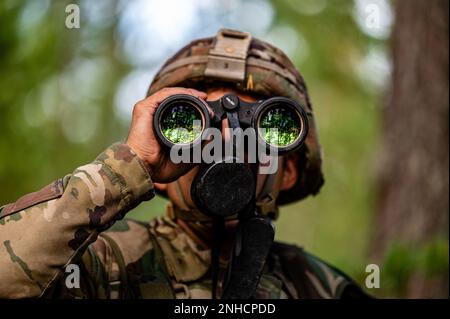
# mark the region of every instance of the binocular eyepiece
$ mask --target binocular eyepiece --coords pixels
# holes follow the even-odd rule
[[[308,133],[308,121],[307,114],[303,107],[294,100],[283,97],[274,97],[252,103],[247,102],[232,94],[228,94],[216,101],[204,101],[193,96],[184,94],[179,94],[168,97],[160,104],[154,116],[154,129],[157,137],[162,144],[171,147],[175,145],[189,148],[201,142],[203,132],[209,128],[214,127],[220,129],[222,119],[227,117],[231,128],[253,129],[257,138],[258,143],[281,154],[294,151],[301,147]],[[211,116],[208,107],[213,111],[215,116]]]

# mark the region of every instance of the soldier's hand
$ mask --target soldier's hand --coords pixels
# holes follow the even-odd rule
[[[155,136],[153,128],[153,117],[159,104],[166,98],[175,94],[188,94],[203,99],[207,97],[206,93],[191,89],[174,87],[172,88],[165,88],[159,91],[139,102],[134,106],[131,125],[126,144],[147,164],[153,182],[163,183],[167,183],[175,180],[179,177],[187,173],[195,165],[181,163],[176,165],[170,160],[168,152],[164,151]]]

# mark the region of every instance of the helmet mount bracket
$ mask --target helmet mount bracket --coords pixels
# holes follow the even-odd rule
[[[252,38],[250,33],[227,29],[220,29],[216,36],[214,45],[210,50],[207,59],[207,64],[205,72],[206,76],[219,79],[226,81],[243,82],[245,78],[246,62],[248,51]]]

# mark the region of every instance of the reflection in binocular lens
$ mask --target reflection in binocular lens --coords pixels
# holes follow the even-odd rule
[[[281,147],[287,146],[295,142],[301,132],[301,125],[298,114],[293,110],[283,107],[275,107],[277,108],[272,108],[262,115],[259,122],[259,129],[262,130],[262,136],[267,143],[274,146]]]
[[[188,104],[174,104],[174,105],[166,109],[161,118],[161,130],[165,138],[175,144],[188,144],[193,142],[201,135],[202,127],[202,118],[201,114],[197,108]]]

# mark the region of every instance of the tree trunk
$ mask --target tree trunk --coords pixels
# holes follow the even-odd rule
[[[449,0],[396,0],[395,5],[396,18],[392,36],[392,51],[393,65],[392,86],[383,110],[382,125],[382,133],[377,204],[377,213],[375,219],[373,254],[382,261],[381,274],[381,285],[383,285],[383,266],[391,267],[396,256],[393,247],[409,247],[407,260],[412,262],[412,266],[406,270],[409,274],[398,277],[404,279],[402,292],[396,292],[397,296],[418,298],[423,297],[448,297],[448,245],[449,187],[449,39]],[[443,242],[445,248],[440,250],[435,246],[442,247]],[[402,264],[408,262],[400,258]]]

